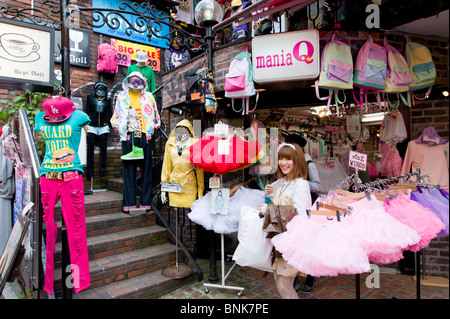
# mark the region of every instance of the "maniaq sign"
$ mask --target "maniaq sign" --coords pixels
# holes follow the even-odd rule
[[[313,28],[312,30],[298,31],[284,33],[270,34],[262,36],[257,36],[252,39],[252,57],[253,77],[255,82],[260,83],[266,83],[282,81],[289,81],[311,79],[317,78],[319,74],[320,59],[319,54],[319,32]]]

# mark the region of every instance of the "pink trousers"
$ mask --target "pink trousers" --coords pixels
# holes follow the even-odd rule
[[[44,175],[40,179],[40,183],[44,213],[43,219],[46,224],[46,265],[44,289],[47,293],[52,294],[54,281],[54,256],[57,233],[57,226],[54,219],[54,208],[56,203],[61,199],[61,206],[64,220],[66,225],[70,257],[72,276],[72,282],[62,282],[70,288],[74,288],[76,294],[90,285],[89,265],[87,244],[85,215],[83,178],[80,173],[77,178],[69,181],[47,179]]]

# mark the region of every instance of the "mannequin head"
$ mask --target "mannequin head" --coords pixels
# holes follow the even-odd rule
[[[104,99],[106,97],[107,93],[107,86],[105,84],[101,83],[100,83],[96,85],[94,90],[95,92],[95,96],[100,99]]]
[[[129,88],[135,90],[141,90],[145,88],[144,80],[141,78],[137,76],[132,76],[127,79],[128,85]]]
[[[176,141],[184,141],[190,137],[190,133],[189,129],[183,126],[179,126],[175,128],[175,133],[176,133],[175,137]]]
[[[148,56],[146,52],[142,51],[138,51],[136,52],[136,56],[135,58],[138,66],[145,66],[148,59]]]

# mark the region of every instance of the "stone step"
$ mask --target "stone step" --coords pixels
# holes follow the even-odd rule
[[[88,252],[90,261],[130,251],[166,243],[168,234],[165,228],[157,225],[147,226],[148,227],[136,228],[87,238]],[[55,247],[55,251],[54,260],[56,268],[60,268],[62,264],[62,243],[58,242]]]
[[[132,278],[138,276],[161,270],[166,266],[174,263],[175,259],[175,246],[168,243],[148,247],[113,255],[106,257],[93,260],[89,262],[91,285],[85,292],[93,289]],[[60,295],[62,290],[62,278],[61,269],[55,269],[55,281],[54,286],[56,296]]]
[[[81,292],[73,296],[74,299],[141,299],[158,298],[193,281],[193,275],[180,279],[174,279],[163,276],[160,269],[155,271],[103,286]]]

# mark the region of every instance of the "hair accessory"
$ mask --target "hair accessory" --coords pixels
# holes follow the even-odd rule
[[[278,147],[277,153],[278,152],[279,152],[282,147],[286,146],[290,147],[296,151],[296,149],[294,145],[293,144],[285,143],[281,143]]]

